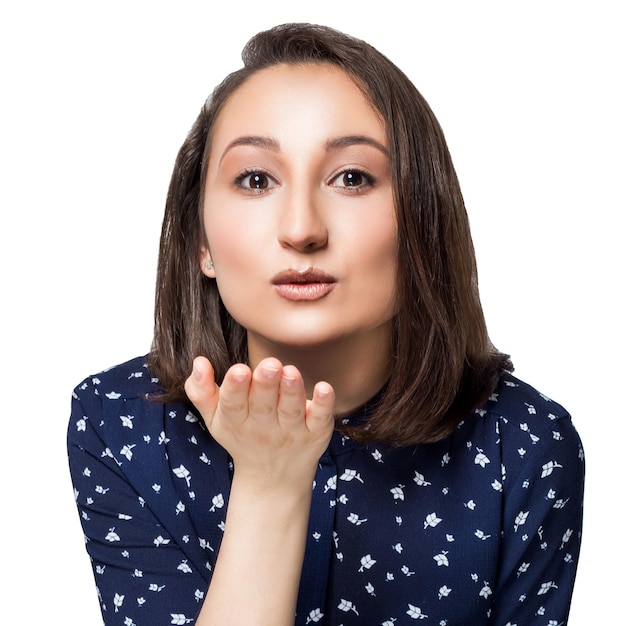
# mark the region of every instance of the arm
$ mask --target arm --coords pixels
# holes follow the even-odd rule
[[[198,358],[194,365],[194,371],[186,383],[187,394],[202,415],[211,433],[231,454],[235,468],[223,540],[210,586],[197,622],[199,626],[252,624],[277,626],[293,624],[305,545],[313,481],[318,461],[325,449],[332,433],[334,393],[327,383],[317,383],[312,401],[307,401],[301,376],[295,367],[284,367],[275,359],[266,359],[253,371],[240,363],[229,370],[220,389],[215,383],[211,366],[205,358]]]
[[[69,463],[76,501],[97,588],[103,619],[107,626],[129,626],[148,623],[154,626],[183,622],[191,623],[198,612],[207,587],[208,572],[200,559],[189,559],[189,546],[181,543],[182,532],[170,533],[171,527],[143,498],[125,471],[130,468],[130,462],[119,454],[120,446],[110,434],[118,431],[105,428],[108,418],[103,410],[104,390],[89,380],[77,388],[73,394],[72,411],[68,429],[68,449]],[[162,452],[163,467],[150,463],[151,479],[163,483],[163,496],[172,502],[172,518],[178,499],[165,492],[170,468]],[[134,429],[120,428],[125,432],[123,442],[140,442],[145,431],[136,424]],[[150,446],[162,449],[154,436]],[[140,458],[139,447],[134,447],[135,458]],[[113,415],[114,422],[121,424],[119,416]]]
[[[511,475],[507,477],[504,516],[504,526],[499,581],[492,618],[494,626],[503,626],[507,624],[553,624],[562,626],[567,622],[581,541],[584,470],[584,458],[580,440],[569,418],[567,414],[553,423],[550,430],[542,434],[540,443],[528,449],[522,465],[511,469]]]

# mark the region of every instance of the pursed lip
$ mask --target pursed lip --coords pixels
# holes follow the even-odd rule
[[[337,281],[335,277],[320,270],[315,268],[308,268],[304,270],[299,270],[291,269],[280,272],[272,278],[272,283],[275,287],[276,291],[280,297],[291,301],[302,302],[306,301],[311,302],[319,300],[329,294],[334,288]]]
[[[336,278],[327,273],[315,268],[309,268],[302,270],[290,269],[280,272],[273,277],[271,282],[275,285],[295,284],[296,285],[309,284],[332,283],[337,282]]]

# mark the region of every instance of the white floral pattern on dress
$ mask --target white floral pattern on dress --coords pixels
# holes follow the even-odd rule
[[[489,401],[460,424],[453,434],[439,443],[397,449],[382,445],[365,446],[335,434],[317,472],[296,623],[341,626],[357,624],[396,626],[421,622],[438,626],[509,626],[566,624],[581,540],[584,458],[580,441],[566,410],[511,375],[505,375]],[[203,601],[222,538],[233,464],[190,407],[182,404],[163,404],[148,397],[160,389],[140,358],[87,379],[75,389],[68,438],[69,459],[76,500],[91,560],[104,621],[109,626],[152,626],[194,623]],[[366,420],[367,406],[350,419]]]

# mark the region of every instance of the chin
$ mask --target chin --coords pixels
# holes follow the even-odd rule
[[[292,350],[301,350],[308,351],[323,350],[338,344],[346,335],[342,333],[332,332],[322,333],[319,329],[319,325],[309,324],[303,327],[287,327],[284,323],[280,329],[280,335],[276,334],[276,328],[274,332],[264,333],[260,333],[248,330],[248,341],[265,346],[265,350],[272,353],[272,346],[275,346],[277,353]]]
[[[289,348],[307,350],[323,349],[336,344],[341,340],[341,336],[333,335],[327,336],[298,333],[292,336],[283,334],[280,338],[270,339],[269,341],[284,348]]]

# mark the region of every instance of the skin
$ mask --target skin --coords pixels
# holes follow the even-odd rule
[[[199,355],[184,388],[216,440],[231,454],[235,468],[222,545],[198,625],[293,625],[315,470],[332,434],[336,414],[354,409],[377,392],[388,376],[391,323],[394,312],[396,226],[384,124],[353,81],[339,69],[326,65],[293,66],[279,65],[256,73],[229,98],[216,123],[207,173],[204,215],[207,243],[200,260],[201,271],[217,281],[220,294],[231,315],[247,330],[250,363],[233,365],[218,388],[210,361]],[[332,277],[331,287],[314,274],[308,286],[277,287],[273,278],[282,272],[298,273],[311,268]]]
[[[396,224],[385,125],[360,90],[345,73],[331,65],[288,66],[280,65],[256,73],[232,95],[216,122],[208,168],[203,213],[207,243],[201,262],[201,271],[216,279],[222,300],[232,316],[247,330],[250,365],[255,366],[264,358],[275,356],[284,363],[294,364],[303,375],[309,397],[317,380],[327,380],[337,392],[337,413],[345,413],[360,405],[385,383],[389,369],[388,358],[396,272]],[[316,268],[337,279],[331,293],[313,302],[289,301],[278,294],[272,280],[280,271]],[[203,265],[208,259],[213,262],[212,270]]]
[[[223,539],[211,582],[197,622],[198,626],[221,625],[237,625],[280,626],[293,624],[311,500],[312,485],[318,460],[328,445],[334,425],[333,413],[334,393],[329,384],[317,384],[311,401],[306,400],[302,378],[293,366],[284,366],[276,359],[264,359],[252,373],[248,366],[239,363],[229,370],[220,388],[215,384],[211,364],[204,358],[198,358],[185,387],[189,397],[200,411],[211,433],[231,454],[235,468]]]

